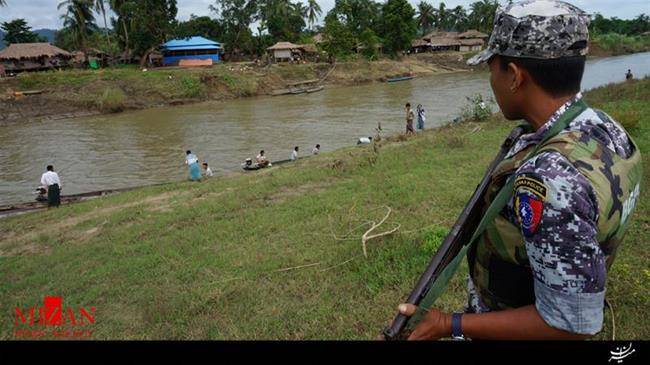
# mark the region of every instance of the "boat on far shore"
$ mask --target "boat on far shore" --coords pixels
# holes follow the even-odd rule
[[[405,76],[403,77],[399,77],[387,79],[386,82],[391,83],[402,81],[405,81],[410,80],[414,78],[414,76]]]

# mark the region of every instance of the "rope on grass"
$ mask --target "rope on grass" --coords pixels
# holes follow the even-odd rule
[[[341,263],[328,267],[324,269],[318,270],[322,272],[327,271],[346,264],[352,261],[360,256],[360,255],[353,257]]]
[[[271,273],[284,272],[297,269],[309,267],[313,266],[320,265],[320,262],[316,262],[318,263],[315,263],[304,265],[297,266],[286,268],[271,271]]]
[[[373,231],[384,223],[389,217],[392,211],[390,207],[386,206],[387,212],[383,219],[378,223],[372,222],[372,227],[363,234],[361,238],[362,242],[362,246],[364,257],[368,258],[367,253],[367,247],[366,243],[370,240],[376,238],[384,236],[389,235],[396,232],[401,226],[399,223],[394,229],[384,232],[372,235],[370,235]]]

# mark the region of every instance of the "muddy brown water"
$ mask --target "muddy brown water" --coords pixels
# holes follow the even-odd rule
[[[37,186],[46,165],[53,164],[60,173],[65,195],[98,190],[121,188],[181,180],[187,177],[187,169],[184,165],[184,150],[191,149],[203,161],[208,161],[216,175],[240,170],[240,162],[264,149],[271,160],[288,159],[294,146],[300,146],[300,156],[308,155],[315,144],[320,143],[324,152],[355,144],[358,137],[372,135],[379,121],[385,133],[403,132],[404,105],[408,100],[414,107],[421,103],[427,111],[426,128],[432,128],[458,116],[467,96],[478,93],[492,98],[487,73],[467,73],[428,76],[391,84],[380,83],[351,87],[328,87],[324,91],[312,94],[260,97],[144,110],[119,114],[43,122],[35,121],[0,125],[0,205],[33,200],[32,189]],[[627,68],[631,68],[636,77],[650,75],[650,52],[589,61],[583,83],[584,90],[612,82],[622,81]]]

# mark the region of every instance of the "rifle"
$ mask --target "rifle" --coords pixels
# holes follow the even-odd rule
[[[492,174],[499,163],[503,161],[513,144],[524,132],[524,128],[520,126],[513,130],[500,147],[499,152],[487,170],[482,180],[461,213],[456,222],[425,270],[408,298],[406,303],[418,306],[430,290],[433,284],[439,277],[442,272],[459,253],[463,247],[470,241],[482,216],[482,202],[489,186]],[[383,331],[384,339],[389,340],[399,340],[410,318],[399,313],[390,326]]]

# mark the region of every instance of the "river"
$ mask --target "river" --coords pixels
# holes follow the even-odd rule
[[[312,94],[259,97],[144,110],[124,113],[46,122],[35,121],[0,125],[0,205],[31,200],[46,165],[53,164],[60,173],[65,194],[69,194],[182,180],[188,175],[184,160],[185,150],[190,149],[197,154],[201,161],[207,160],[215,174],[238,171],[240,163],[247,157],[253,158],[263,148],[271,161],[289,158],[293,146],[300,146],[300,155],[308,155],[315,144],[321,144],[323,152],[353,145],[358,137],[372,135],[379,121],[385,133],[403,132],[403,106],[408,100],[414,107],[421,103],[427,111],[426,127],[431,128],[458,115],[468,96],[480,93],[487,98],[492,98],[487,73],[464,72],[423,77],[391,84],[377,83],[352,87],[328,87],[324,91]],[[650,75],[650,52],[588,61],[583,84],[584,90],[613,82],[623,81],[626,70],[630,67],[637,78]]]

